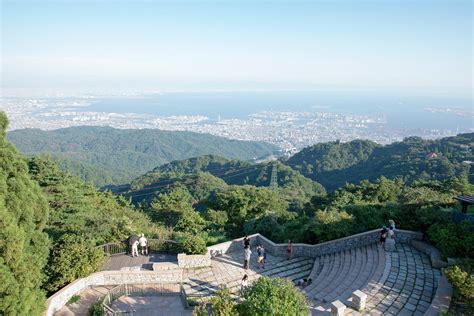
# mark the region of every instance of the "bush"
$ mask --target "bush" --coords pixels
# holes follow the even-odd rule
[[[103,300],[100,300],[96,302],[92,304],[91,304],[88,310],[88,316],[102,316],[106,315],[104,313]]]
[[[77,295],[73,295],[68,301],[66,304],[69,305],[69,304],[73,304],[79,301],[80,301],[81,297],[82,296]]]
[[[446,224],[434,224],[428,231],[428,236],[439,248],[445,257],[455,257],[459,258],[464,257],[474,258],[474,234],[471,230],[471,225],[469,221],[465,220],[457,224],[452,223]]]
[[[444,272],[447,278],[459,293],[462,297],[471,302],[474,300],[474,275],[462,269],[456,265],[456,266],[444,269]]]
[[[239,314],[244,315],[302,315],[309,315],[309,307],[306,298],[303,293],[298,290],[289,280],[283,279],[273,279],[269,277],[261,277],[244,294],[244,301],[238,306]]]
[[[317,211],[310,227],[312,234],[314,234],[316,241],[321,242],[327,241],[347,236],[353,233],[353,227],[354,217],[346,212],[332,209],[334,210],[320,211],[322,210]]]
[[[56,248],[52,251],[49,264],[47,268],[47,272],[49,279],[45,286],[48,291],[52,292],[57,290],[63,286],[79,278],[84,277],[98,270],[102,265],[104,261],[104,255],[102,250],[95,248],[92,244],[77,236],[71,235],[65,235],[60,239]]]
[[[205,239],[200,235],[197,235],[189,233],[177,232],[175,235],[176,240],[180,243],[180,250],[187,254],[206,254],[207,250]]]
[[[209,316],[207,315],[216,316],[235,316],[239,315],[237,311],[236,305],[232,299],[229,289],[224,286],[220,286],[217,292],[215,297],[210,300],[209,304],[203,304],[196,308],[193,313],[194,316]],[[210,309],[207,307],[212,306]],[[210,310],[212,312],[209,314]]]

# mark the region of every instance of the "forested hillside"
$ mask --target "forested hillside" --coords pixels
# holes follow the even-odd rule
[[[418,137],[410,137],[401,142],[380,146],[370,141],[357,140],[347,143],[334,142],[315,145],[304,149],[287,160],[282,162],[299,171],[304,175],[322,184],[331,191],[347,183],[356,183],[365,179],[372,181],[382,176],[392,179],[399,177],[409,183],[419,179],[430,180],[441,180],[456,176],[469,176],[473,181],[473,171],[470,164],[474,161],[473,149],[474,141],[474,133],[470,133],[436,140],[424,140]]]
[[[201,155],[215,154],[230,158],[238,158],[244,160],[250,160],[278,152],[278,147],[266,143],[232,140],[211,135],[188,132],[166,131],[145,129],[141,130],[123,130],[106,127],[84,127],[67,128],[50,131],[45,131],[34,129],[17,130],[8,133],[8,138],[23,154],[33,154],[46,153],[58,158],[63,169],[81,177],[84,181],[91,181],[97,185],[125,183],[138,176],[160,165],[175,160],[180,160]]]
[[[45,294],[40,288],[44,278],[43,270],[47,263],[50,244],[48,236],[44,231],[48,221],[49,210],[47,200],[37,183],[31,179],[28,173],[28,167],[22,156],[18,154],[14,147],[6,141],[5,132],[8,122],[4,113],[0,111],[0,315],[39,315],[44,311]]]
[[[225,188],[225,184],[232,185],[250,185],[260,187],[269,187],[273,165],[277,173],[278,193],[293,206],[300,206],[309,201],[313,195],[325,195],[325,189],[319,184],[303,176],[297,171],[279,162],[253,164],[239,160],[230,160],[219,156],[207,155],[169,163],[156,168],[132,181],[126,196],[135,197],[134,200],[150,199],[158,192],[164,192],[177,185],[189,187],[195,197],[199,199],[213,194],[202,195],[203,188],[213,187],[213,191],[218,191]]]

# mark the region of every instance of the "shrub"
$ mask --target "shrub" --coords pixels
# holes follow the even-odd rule
[[[217,292],[216,291],[216,296],[212,298],[208,304],[203,304],[194,310],[193,315],[198,316],[209,316],[207,315],[216,316],[235,316],[239,315],[237,311],[236,305],[232,299],[229,289],[224,286],[220,286]],[[212,306],[210,309],[207,307]]]
[[[52,252],[47,272],[49,279],[45,286],[48,291],[55,291],[78,278],[87,276],[96,271],[102,266],[104,259],[104,255],[102,250],[95,248],[92,244],[77,236],[71,235],[64,235],[60,240],[57,247]]]
[[[98,301],[90,305],[89,309],[88,310],[88,316],[102,316],[106,315],[104,313],[103,300],[98,300]]]
[[[278,278],[274,279],[267,277],[261,277],[244,294],[244,301],[238,306],[239,314],[244,315],[302,315],[309,315],[309,307],[305,296],[288,280]]]
[[[469,257],[473,258],[474,254],[474,234],[471,230],[471,225],[469,221],[465,220],[457,224],[452,223],[446,224],[434,224],[428,231],[428,236],[440,249],[443,254],[447,257]]]
[[[474,301],[474,275],[465,271],[456,265],[456,266],[444,269],[444,273],[450,282],[452,284],[462,297],[467,299],[467,301]]]
[[[187,254],[206,254],[207,250],[205,239],[200,235],[197,235],[189,233],[177,232],[175,235],[176,239],[180,244],[180,250]]]
[[[331,240],[346,236],[352,234],[353,230],[352,226],[354,221],[354,217],[346,212],[333,209],[332,210],[322,211],[320,210],[316,212],[311,228],[310,228],[315,237],[316,236],[317,241],[320,242]]]
[[[67,305],[76,303],[76,302],[80,301],[81,297],[82,296],[76,295],[74,295],[68,300]]]

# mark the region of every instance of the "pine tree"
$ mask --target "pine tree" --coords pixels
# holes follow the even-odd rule
[[[43,269],[47,261],[50,243],[47,235],[42,231],[48,219],[48,205],[45,197],[37,184],[29,177],[27,164],[12,145],[7,141],[5,136],[8,123],[5,113],[0,112],[0,315],[40,315],[45,309],[45,294],[40,288],[44,278]]]

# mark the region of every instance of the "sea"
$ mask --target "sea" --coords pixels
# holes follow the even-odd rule
[[[135,96],[105,97],[98,97],[88,106],[81,109],[85,111],[97,111],[102,112],[150,114],[160,116],[187,115],[203,115],[208,117],[212,120],[223,119],[246,119],[250,115],[264,111],[293,112],[328,112],[349,115],[358,115],[383,117],[387,127],[398,129],[449,129],[461,132],[472,131],[474,127],[474,108],[472,99],[451,96],[401,95],[370,92],[314,91],[280,91],[276,92],[188,92],[158,93]]]

